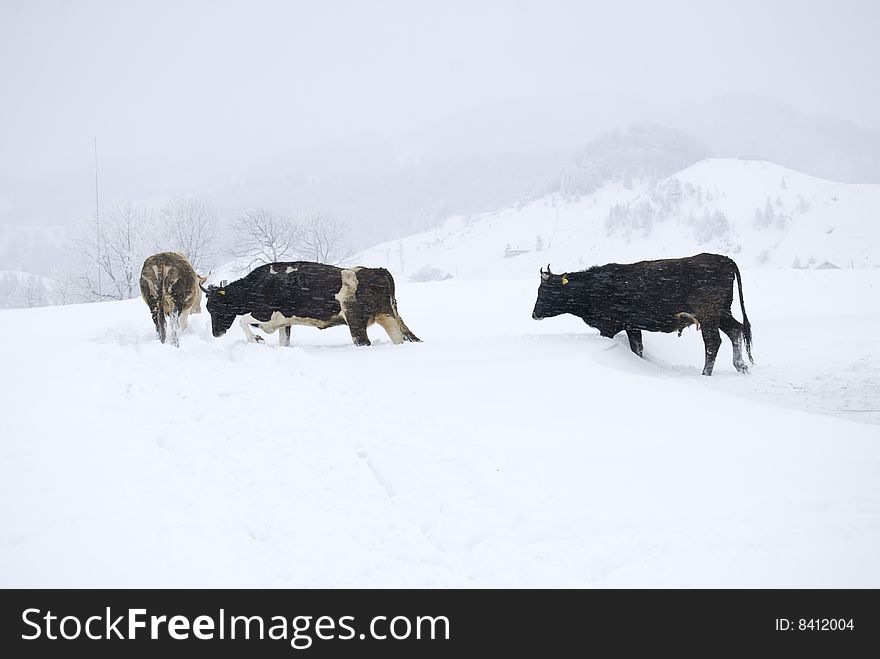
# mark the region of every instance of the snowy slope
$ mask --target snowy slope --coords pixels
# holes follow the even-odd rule
[[[413,276],[427,265],[459,278],[501,278],[531,276],[540,266],[552,263],[558,271],[581,269],[597,263],[680,256],[709,251],[732,255],[741,266],[814,267],[826,261],[845,267],[880,267],[880,185],[842,184],[812,177],[761,160],[707,159],[651,186],[635,183],[628,188],[614,182],[574,202],[551,195],[492,213],[452,217],[433,230],[378,245],[359,254],[355,262],[382,265],[403,276]],[[528,252],[505,258],[506,247]]]
[[[294,328],[292,348],[246,344],[237,327],[220,340],[210,336],[207,313],[195,316],[178,349],[157,344],[146,307],[139,301],[0,312],[3,430],[0,446],[0,585],[7,586],[861,586],[880,587],[880,413],[880,308],[863,304],[880,290],[880,270],[814,271],[744,270],[746,304],[755,329],[756,368],[748,378],[734,373],[725,341],[712,379],[699,376],[703,346],[697,334],[645,336],[646,361],[631,355],[623,339],[606,340],[571,317],[530,320],[538,279],[398,284],[398,301],[403,318],[425,343],[394,346],[374,327],[372,348],[354,348],[345,329]]]
[[[34,279],[46,286],[50,286],[55,282],[52,279],[28,272],[13,270],[0,270],[0,279],[4,279],[20,283],[25,282],[30,279]]]

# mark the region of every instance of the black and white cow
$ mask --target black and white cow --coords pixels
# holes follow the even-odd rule
[[[175,346],[179,346],[179,331],[186,329],[189,313],[201,313],[201,286],[207,278],[197,274],[185,256],[176,252],[164,252],[148,257],[143,264],[139,282],[142,297],[150,309],[158,337],[163,344],[167,340],[166,315],[170,320],[170,341]]]
[[[236,317],[240,317],[240,324],[249,342],[263,340],[253,334],[250,327],[257,327],[268,334],[280,329],[279,344],[286,346],[290,344],[291,325],[307,325],[321,329],[347,324],[355,345],[370,345],[366,327],[374,323],[380,324],[395,344],[420,341],[408,328],[398,314],[394,281],[387,269],[357,267],[349,269],[311,262],[288,262],[262,265],[238,281],[202,289],[207,293],[207,309],[211,316],[213,336],[220,337],[227,331]]]
[[[567,313],[577,316],[609,338],[622,331],[626,331],[632,351],[641,357],[643,350],[641,331],[664,332],[679,331],[692,324],[701,330],[705,346],[705,361],[703,375],[711,375],[721,341],[719,329],[728,335],[733,345],[733,364],[740,373],[749,372],[741,354],[744,341],[751,364],[751,327],[745,311],[740,272],[734,261],[723,255],[704,253],[692,257],[595,266],[585,271],[562,274],[541,271],[541,282],[533,315],[536,320]],[[743,323],[738,322],[731,314],[734,278],[737,282]]]

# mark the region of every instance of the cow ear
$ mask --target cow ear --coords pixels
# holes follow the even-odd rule
[[[563,285],[565,285],[569,283],[569,281],[566,274],[563,274],[561,280]]]

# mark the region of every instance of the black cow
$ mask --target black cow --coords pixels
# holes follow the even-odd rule
[[[580,317],[589,325],[598,329],[603,337],[612,337],[621,331],[626,331],[632,351],[641,357],[643,350],[641,331],[667,332],[678,331],[694,323],[701,330],[705,346],[705,361],[703,375],[711,375],[721,341],[719,329],[729,336],[733,345],[733,364],[740,373],[748,373],[742,354],[742,345],[744,341],[749,359],[754,364],[751,353],[751,327],[745,311],[740,272],[734,260],[722,255],[704,253],[686,258],[646,261],[630,264],[610,264],[593,267],[585,271],[558,275],[541,269],[541,282],[533,315],[536,320],[567,313]],[[734,278],[737,282],[743,321],[739,322],[731,314]]]
[[[233,282],[203,289],[207,295],[207,309],[211,316],[213,333],[216,338],[225,334],[237,316],[241,316],[240,324],[249,342],[263,340],[252,333],[250,327],[258,327],[268,334],[280,329],[279,344],[286,346],[290,344],[291,325],[307,325],[322,329],[347,323],[355,346],[370,345],[366,327],[376,322],[384,329],[395,344],[420,341],[403,322],[397,311],[394,280],[386,269],[358,267],[347,269],[311,262],[288,262],[262,265],[243,278]]]

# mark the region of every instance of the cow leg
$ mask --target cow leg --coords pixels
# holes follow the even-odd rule
[[[171,344],[175,347],[179,347],[180,321],[180,313],[178,309],[174,308],[171,313],[169,318],[170,330],[170,338]]]
[[[743,342],[743,325],[732,316],[728,314],[720,319],[720,329],[730,338],[733,348],[733,364],[737,371],[746,375],[749,370],[743,358],[742,352]]]
[[[183,331],[187,329],[188,323],[188,318],[192,310],[188,309],[180,313],[180,330]]]
[[[353,342],[357,346],[370,346],[371,342],[367,333],[367,324],[365,323],[353,324],[349,323],[350,332]]]
[[[344,319],[349,328],[353,343],[357,346],[370,346],[371,343],[367,333],[367,328],[371,321],[371,314],[363,308],[363,305],[351,300],[346,300],[341,303],[341,307]]]
[[[404,340],[404,334],[399,322],[394,316],[387,314],[377,314],[375,320],[385,331],[394,344],[401,344]]]
[[[370,319],[368,315],[357,309],[347,308],[345,318],[348,325],[353,342],[357,346],[369,346],[371,343],[367,333],[367,328]]]
[[[240,325],[246,336],[247,342],[255,342],[259,339],[253,333],[250,328],[250,322],[246,320],[244,316],[242,316],[239,321]],[[262,341],[260,338],[260,342]]]
[[[290,346],[291,326],[287,325],[280,328],[279,333],[279,345],[285,347]]]
[[[151,310],[152,317],[156,328],[156,332],[160,342],[164,344],[166,339],[166,331],[164,314],[157,307]]]
[[[627,329],[626,331],[629,341],[630,347],[633,353],[640,357],[643,357],[643,346],[641,330],[631,330]]]
[[[614,338],[624,328],[608,325],[594,325],[599,331],[601,336],[607,338]],[[590,323],[584,318],[584,322],[590,325]]]
[[[711,376],[712,374],[718,350],[721,344],[721,339],[718,327],[715,325],[704,324],[701,327],[702,334],[705,346],[705,364],[702,374],[706,376]]]

